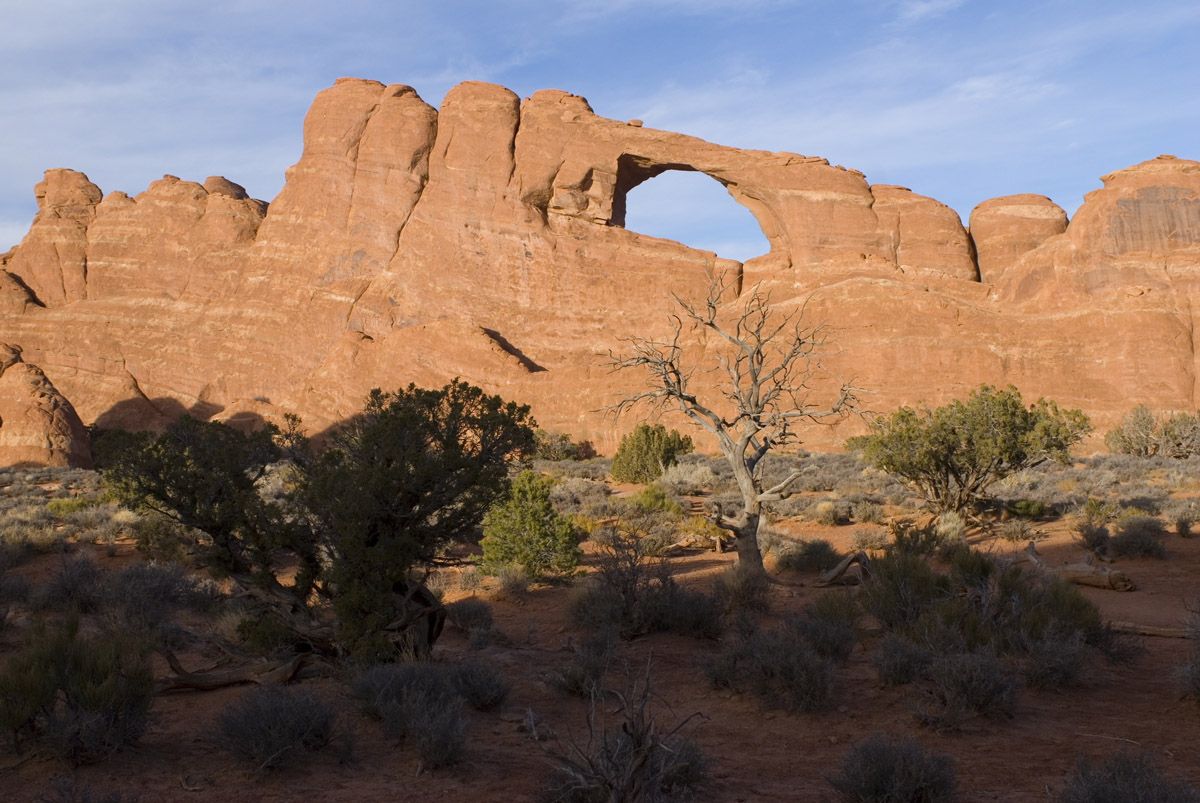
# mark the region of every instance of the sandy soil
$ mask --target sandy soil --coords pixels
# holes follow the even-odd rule
[[[792,715],[763,709],[753,696],[712,691],[696,665],[699,658],[718,649],[715,643],[662,634],[621,645],[618,658],[635,673],[651,661],[658,717],[668,723],[698,712],[696,739],[711,761],[711,776],[696,797],[702,801],[819,801],[831,798],[824,776],[832,772],[848,746],[877,731],[907,735],[954,757],[963,801],[1036,801],[1052,799],[1078,756],[1103,757],[1123,747],[1149,751],[1167,775],[1200,785],[1200,711],[1180,697],[1171,674],[1189,650],[1189,641],[1148,637],[1145,654],[1131,666],[1111,666],[1094,657],[1081,687],[1055,692],[1022,691],[1017,716],[1007,721],[973,720],[953,734],[936,734],[915,725],[905,688],[881,688],[870,660],[875,638],[867,637],[840,671],[833,711],[818,715]],[[435,660],[451,663],[469,655],[494,663],[512,684],[512,693],[501,711],[471,714],[467,760],[457,768],[418,775],[416,754],[388,743],[377,725],[357,715],[340,684],[331,679],[308,681],[310,687],[339,706],[355,736],[354,763],[341,766],[330,750],[311,755],[298,770],[254,778],[210,742],[215,712],[245,689],[166,695],[155,701],[152,726],[137,747],[122,751],[103,764],[77,769],[75,778],[99,791],[118,789],[139,794],[142,801],[338,801],[389,800],[502,801],[531,799],[547,768],[547,755],[518,727],[530,708],[565,741],[586,742],[586,704],[549,686],[545,675],[567,659],[570,631],[565,616],[567,589],[538,587],[519,603],[496,601],[493,608],[503,637],[481,651],[471,651],[464,635],[450,627],[435,648]],[[1178,627],[1188,601],[1200,598],[1200,539],[1168,537],[1168,560],[1130,559],[1118,563],[1139,585],[1133,593],[1086,589],[1108,619]],[[33,801],[48,791],[50,777],[69,773],[51,760],[36,759],[16,764],[9,757],[0,773],[0,800]],[[702,553],[671,560],[679,582],[707,589],[713,575],[732,563],[734,556]],[[1046,534],[1038,549],[1051,564],[1083,558],[1083,551],[1072,543],[1069,521],[1038,525]],[[798,609],[817,594],[812,575],[787,575],[802,586],[772,588],[774,612]],[[847,550],[852,527],[825,528],[805,523],[792,527],[796,535],[825,538]],[[113,567],[137,558],[128,544],[114,551],[91,547],[99,564]],[[52,570],[57,558],[45,555],[14,570],[35,578]],[[989,538],[979,545],[1007,553],[1021,547]],[[18,641],[11,628],[0,639],[2,653],[11,653]]]

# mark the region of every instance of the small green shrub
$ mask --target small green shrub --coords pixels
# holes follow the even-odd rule
[[[490,508],[483,520],[482,563],[485,570],[494,573],[504,566],[517,563],[532,581],[547,574],[564,575],[572,573],[578,565],[580,557],[577,539],[570,519],[555,512],[549,498],[553,480],[525,470],[517,476],[505,498]]]
[[[618,482],[649,483],[659,478],[667,468],[676,463],[678,456],[694,451],[691,438],[674,430],[667,431],[663,425],[640,424],[630,433],[623,437],[610,467],[611,476]]]
[[[658,483],[651,483],[630,497],[628,503],[645,513],[662,513],[674,518],[681,517],[683,513],[682,507],[668,496],[666,489]]]
[[[844,755],[838,771],[827,779],[843,803],[943,803],[954,799],[956,784],[953,760],[949,756],[925,750],[917,741],[905,738],[894,739],[884,734],[875,734],[852,748]]]
[[[1020,518],[1027,519],[1036,519],[1044,516],[1051,512],[1046,504],[1037,500],[1022,499],[1014,502],[1008,507],[1009,512]]]
[[[304,758],[305,753],[321,750],[332,741],[335,728],[335,718],[330,708],[315,696],[303,690],[267,685],[250,690],[221,710],[217,717],[215,745],[251,767],[255,773],[292,766]]]
[[[1108,758],[1092,762],[1081,756],[1057,799],[1061,803],[1200,803],[1200,792],[1184,781],[1170,781],[1161,774],[1149,753],[1122,751]]]

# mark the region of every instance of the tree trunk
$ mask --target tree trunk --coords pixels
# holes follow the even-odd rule
[[[766,574],[761,553],[758,543],[758,533],[760,528],[766,528],[766,521],[759,513],[747,513],[746,518],[746,523],[736,531],[736,543],[739,567],[759,573]]]

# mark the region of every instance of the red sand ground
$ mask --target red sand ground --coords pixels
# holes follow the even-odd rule
[[[619,655],[636,672],[651,659],[659,719],[668,723],[698,711],[704,718],[694,736],[711,761],[711,777],[696,797],[702,801],[816,801],[832,799],[825,780],[849,745],[877,731],[911,736],[954,757],[963,801],[1039,801],[1052,799],[1078,756],[1104,757],[1124,747],[1149,751],[1168,776],[1200,785],[1200,711],[1180,698],[1171,673],[1189,651],[1190,641],[1166,638],[1146,638],[1146,653],[1132,665],[1115,667],[1093,658],[1081,687],[1055,692],[1022,691],[1016,717],[1006,721],[973,720],[956,733],[941,735],[916,727],[903,688],[881,688],[870,660],[873,638],[860,645],[839,673],[834,711],[818,715],[792,715],[763,709],[754,697],[711,690],[697,666],[697,659],[717,649],[713,643],[663,634],[621,645]],[[103,764],[77,769],[75,778],[99,791],[117,789],[138,793],[143,801],[352,801],[397,800],[485,802],[531,799],[547,768],[546,754],[517,728],[530,708],[562,738],[586,739],[586,704],[549,686],[544,676],[567,659],[566,589],[536,587],[522,603],[498,601],[493,607],[503,639],[472,653],[463,634],[449,627],[435,649],[435,660],[450,662],[471,655],[493,663],[512,684],[512,693],[500,712],[471,714],[467,760],[457,768],[418,775],[415,753],[386,742],[377,725],[357,715],[339,683],[325,678],[308,684],[342,709],[356,736],[353,765],[341,766],[329,750],[308,757],[298,769],[256,778],[207,741],[216,712],[245,689],[165,695],[154,703],[152,725],[137,747],[122,751]],[[1169,537],[1168,560],[1130,559],[1119,564],[1139,585],[1132,593],[1086,589],[1107,618],[1161,626],[1179,626],[1189,600],[1200,598],[1200,540]],[[0,800],[33,801],[48,791],[50,776],[69,772],[51,760],[36,759],[17,764],[9,757],[0,771]],[[734,556],[707,553],[671,559],[679,581],[707,589],[711,576],[732,563]],[[1042,526],[1050,532],[1038,548],[1051,564],[1082,558],[1065,521]],[[772,589],[774,611],[797,610],[818,593],[811,575],[789,575],[804,587]],[[807,524],[794,527],[795,535],[824,537],[847,550],[852,527],[824,528]],[[114,567],[134,558],[131,545],[121,545],[114,556],[92,546],[97,562]],[[57,559],[47,555],[14,570],[36,578],[52,570]],[[0,652],[11,653],[19,640],[11,627],[0,640]],[[1020,547],[992,539],[980,545],[1006,552]]]

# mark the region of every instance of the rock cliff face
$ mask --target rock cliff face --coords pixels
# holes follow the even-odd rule
[[[410,87],[344,78],[318,95],[305,121],[303,154],[270,207],[219,176],[200,184],[166,176],[135,197],[101,191],[80,172],[51,169],[36,190],[40,209],[20,246],[0,258],[0,341],[19,344],[90,424],[154,427],[182,411],[248,421],[296,412],[317,429],[355,412],[371,386],[440,385],[456,376],[532,406],[540,423],[611,448],[635,420],[613,422],[596,410],[638,386],[639,377],[608,373],[601,356],[631,335],[663,335],[673,293],[693,298],[704,290],[706,271],[739,271],[744,286],[761,282],[783,310],[804,304],[807,318],[830,328],[825,370],[872,391],[866,406],[879,412],[917,401],[940,403],[982,382],[1016,384],[1030,399],[1043,394],[1091,413],[1101,431],[1139,401],[1160,409],[1197,408],[1193,299],[1200,299],[1200,163],[1164,156],[1106,176],[1069,224],[1062,210],[1039,195],[987,200],[972,213],[969,232],[950,208],[904,188],[868,184],[863,175],[813,156],[740,150],[596,116],[582,97],[547,89],[522,100],[501,86],[461,83],[433,110]],[[623,228],[627,192],[668,170],[700,171],[723,185],[759,221],[771,250],[743,265]],[[806,433],[809,447],[831,447],[864,425],[856,419]]]
[[[0,466],[25,465],[47,465],[91,468],[91,458],[86,430],[71,405],[53,386],[38,367],[23,362],[20,350],[7,344],[0,343]]]

